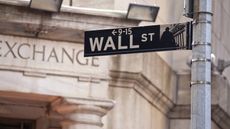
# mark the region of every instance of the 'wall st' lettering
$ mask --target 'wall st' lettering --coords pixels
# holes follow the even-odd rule
[[[89,38],[90,48],[92,52],[99,51],[106,51],[110,49],[113,50],[117,50],[134,49],[139,48],[139,45],[138,44],[134,44],[133,37],[133,35],[126,35],[126,37],[124,38],[128,39],[128,41],[126,40],[124,41],[122,37],[123,36],[117,36],[117,38],[115,41],[112,36],[109,36],[105,38],[106,37],[99,37]]]

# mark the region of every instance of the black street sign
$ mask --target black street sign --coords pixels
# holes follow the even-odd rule
[[[84,47],[84,57],[91,56],[107,55],[120,54],[133,53],[148,52],[157,51],[180,50],[191,50],[192,34],[192,25],[190,21],[186,23],[181,23],[165,25],[161,25],[147,26],[139,27],[121,28],[115,29],[99,30],[87,31],[85,32]]]

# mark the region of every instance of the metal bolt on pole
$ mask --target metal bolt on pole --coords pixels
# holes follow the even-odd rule
[[[194,13],[193,11],[194,16],[193,35],[194,35],[193,44],[192,56],[191,77],[191,129],[211,129],[211,23],[212,15],[211,11],[212,5],[212,0],[194,0]]]

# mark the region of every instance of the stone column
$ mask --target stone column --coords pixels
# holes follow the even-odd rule
[[[71,98],[70,98],[64,98],[53,103],[52,106],[53,110],[62,115],[63,117],[62,122],[61,120],[62,129],[101,129],[103,125],[102,120],[101,120],[103,116],[107,114],[107,113],[114,105],[114,101],[110,100],[94,99]]]

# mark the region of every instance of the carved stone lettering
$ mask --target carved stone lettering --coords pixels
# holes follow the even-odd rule
[[[23,71],[27,70],[27,69],[31,71],[36,70],[36,72],[40,70],[44,72],[58,72],[63,73],[67,72],[69,75],[69,72],[77,74],[88,72],[93,73],[96,77],[97,72],[101,72],[103,75],[103,68],[107,67],[107,62],[102,63],[102,61],[97,57],[84,57],[83,44],[71,43],[65,42],[61,42],[45,40],[38,39],[26,38],[11,36],[0,35],[0,69],[4,68],[5,69],[13,69],[17,70],[22,69]]]
[[[8,50],[4,55],[5,58],[8,54],[13,54],[11,55],[15,58],[17,58],[13,50],[13,49],[17,43],[15,43],[12,45],[10,45],[6,40],[5,43],[7,47]]]

